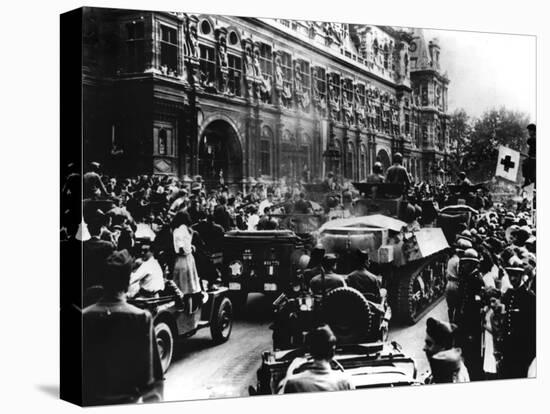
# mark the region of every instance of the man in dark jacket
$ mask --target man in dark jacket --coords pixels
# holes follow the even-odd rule
[[[279,392],[284,394],[306,392],[350,390],[355,388],[348,375],[340,371],[331,369],[330,362],[334,356],[335,351],[336,339],[331,329],[326,325],[317,328],[308,334],[306,341],[308,347],[313,361],[307,362],[302,359],[294,360],[289,367],[287,376],[281,383]]]
[[[505,268],[512,287],[505,292],[502,300],[505,310],[502,345],[502,360],[500,377],[505,379],[514,378],[527,378],[528,367],[536,356],[536,300],[535,295],[526,285],[523,280],[525,273],[524,266],[519,258],[513,257],[510,261],[510,266]]]
[[[151,314],[127,303],[125,294],[129,284],[132,263],[132,259],[127,250],[111,254],[107,261],[103,296],[97,303],[86,308],[83,312],[83,405],[98,405],[135,402],[145,393],[155,387],[162,387],[163,374]]]
[[[86,290],[95,286],[101,286],[103,283],[103,274],[107,257],[113,253],[115,246],[111,242],[100,239],[104,216],[99,210],[94,217],[89,218],[88,228],[91,238],[83,243],[83,289],[85,293],[85,305],[92,303],[87,301],[87,297]]]
[[[387,170],[386,177],[386,182],[393,184],[401,184],[404,189],[405,194],[410,186],[411,182],[409,174],[406,169],[402,164],[403,158],[401,153],[395,153],[393,159],[393,165]]]
[[[319,295],[323,293],[323,289],[327,293],[334,288],[347,286],[343,276],[335,273],[337,258],[334,254],[329,254],[324,255],[322,266],[324,273],[324,277],[322,273],[312,278],[310,282],[310,287],[313,293]]]
[[[481,323],[482,295],[484,287],[484,283],[479,268],[480,263],[479,254],[475,249],[466,249],[459,261],[459,300],[458,313],[456,317],[456,322],[458,326],[457,335],[457,345],[462,347],[464,360],[472,381],[484,379],[483,368],[483,360],[481,354],[481,346],[482,336]]]
[[[216,223],[223,227],[224,231],[229,231],[233,225],[231,217],[228,211],[226,206],[227,202],[225,196],[220,196],[218,200],[218,205],[214,209],[213,215],[215,223]]]
[[[357,253],[358,262],[359,262],[357,269],[347,275],[345,279],[348,286],[356,289],[364,295],[369,300],[378,303],[381,301],[380,290],[380,283],[377,277],[367,270],[369,266],[369,259],[368,252],[358,250]]]

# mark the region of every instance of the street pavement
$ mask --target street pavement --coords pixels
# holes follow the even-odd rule
[[[193,337],[179,341],[176,346],[176,352],[171,366],[166,375],[164,390],[164,401],[185,400],[248,396],[248,387],[256,384],[256,370],[260,367],[262,351],[270,350],[272,346],[270,325],[271,311],[270,303],[261,294],[250,294],[245,316],[234,321],[231,337],[226,343],[217,346],[213,345],[208,328],[200,331]],[[428,370],[428,364],[422,349],[424,344],[426,320],[429,316],[444,320],[447,318],[447,309],[444,299],[413,326],[390,326],[389,340],[398,342],[402,347],[404,352],[414,358],[417,364],[417,370],[420,375]]]

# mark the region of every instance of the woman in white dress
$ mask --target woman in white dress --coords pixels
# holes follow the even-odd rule
[[[194,248],[192,244],[193,232],[191,228],[191,221],[189,215],[185,212],[178,212],[174,218],[172,223],[173,233],[173,241],[176,257],[173,272],[173,279],[183,294],[193,294],[201,291],[200,279],[197,271],[193,254]]]

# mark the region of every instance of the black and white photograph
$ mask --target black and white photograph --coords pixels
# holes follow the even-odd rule
[[[536,316],[537,279],[536,108],[536,37],[528,34],[503,34],[382,25],[162,11],[87,7],[61,14],[61,163],[60,186],[61,320],[81,322],[81,378],[61,378],[61,397],[83,406],[208,399],[532,378],[537,377]],[[63,134],[63,111],[81,105],[80,139]],[[82,102],[65,101],[63,73],[76,68]],[[62,67],[70,36],[82,46],[70,67]],[[75,256],[81,258],[81,275],[69,274]],[[63,388],[80,387],[80,400]]]

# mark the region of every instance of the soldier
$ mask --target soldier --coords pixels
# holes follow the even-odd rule
[[[383,168],[381,163],[380,162],[376,162],[373,167],[373,173],[367,176],[366,182],[369,183],[382,183],[386,180],[383,174]]]
[[[480,261],[478,252],[473,249],[466,249],[459,262],[459,311],[456,320],[458,326],[457,335],[457,344],[462,347],[465,364],[472,380],[483,380],[483,375],[482,367],[483,363],[481,355],[482,319],[481,321],[482,299],[484,284],[479,268]]]
[[[460,237],[456,242],[454,255],[450,258],[447,264],[446,274],[447,278],[446,290],[445,292],[448,311],[449,322],[454,323],[457,315],[459,303],[459,277],[458,270],[460,257],[462,257],[465,250],[472,248],[471,242]]]
[[[536,303],[535,294],[528,288],[523,279],[525,272],[523,264],[519,258],[513,257],[505,269],[508,275],[512,287],[504,293],[502,301],[505,308],[502,347],[502,362],[499,378],[522,378],[527,377],[528,368],[536,355]]]
[[[381,303],[380,288],[380,283],[377,277],[368,270],[370,263],[368,252],[364,251],[358,250],[356,254],[359,263],[357,269],[349,274],[345,278],[347,285],[358,290],[369,300],[377,303]]]
[[[406,194],[411,184],[411,182],[409,174],[405,167],[402,164],[403,158],[401,153],[398,152],[394,154],[393,161],[393,165],[387,170],[386,177],[386,182],[394,184],[401,184],[403,187],[403,193]]]
[[[317,295],[322,294],[323,290],[327,293],[333,289],[346,286],[346,283],[343,276],[335,273],[337,258],[335,254],[328,253],[323,257],[322,267],[325,273],[323,277],[322,273],[312,278],[310,283],[310,287],[313,293]]]

